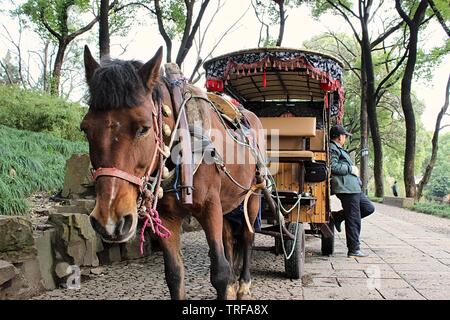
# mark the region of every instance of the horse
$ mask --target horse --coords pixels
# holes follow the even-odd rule
[[[108,167],[111,172],[97,175],[95,183],[96,203],[90,215],[91,225],[104,241],[112,243],[123,243],[135,237],[138,223],[138,201],[142,194],[139,181],[148,174],[154,174],[156,169],[152,160],[160,149],[157,143],[158,131],[154,115],[161,114],[161,108],[168,108],[163,121],[172,132],[175,128],[175,107],[171,97],[171,87],[161,74],[162,46],[146,64],[138,61],[111,59],[98,63],[93,57],[87,45],[84,54],[85,77],[89,90],[89,108],[79,127],[84,132],[89,145],[89,155],[94,172]],[[234,235],[231,223],[223,217],[241,204],[250,189],[251,195],[247,200],[248,222],[254,224],[260,208],[260,190],[255,189],[257,166],[255,162],[237,163],[229,159],[224,162],[226,172],[213,163],[200,163],[193,177],[193,200],[191,205],[182,204],[175,192],[165,192],[156,204],[161,224],[171,232],[171,237],[159,238],[164,260],[165,279],[172,299],[185,299],[184,267],[181,251],[181,227],[184,216],[191,215],[197,219],[204,231],[209,248],[210,264],[210,279],[219,299],[249,299],[251,282],[250,267],[254,232],[248,228],[242,228],[238,235]],[[228,134],[223,122],[208,102],[206,92],[190,84],[187,89],[196,97],[195,105],[208,114],[213,129],[224,137]],[[265,140],[261,123],[255,114],[244,109],[242,113],[255,133],[255,139],[260,152],[265,153]],[[222,139],[222,149],[244,154],[248,159],[252,156],[249,148],[244,148],[234,141],[230,144],[229,139]]]

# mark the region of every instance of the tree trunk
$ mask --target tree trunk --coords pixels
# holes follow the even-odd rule
[[[375,98],[375,83],[374,68],[372,59],[371,44],[367,25],[368,17],[368,12],[361,21],[362,34],[361,41],[361,54],[366,77],[366,83],[365,102],[367,110],[368,123],[369,123],[373,146],[374,162],[375,197],[384,197],[383,164],[383,157],[382,144],[377,116]]]
[[[45,43],[44,48],[43,67],[43,90],[44,92],[48,92],[49,87],[48,84],[48,53],[50,42],[48,39]]]
[[[444,104],[439,113],[436,120],[435,128],[432,140],[432,152],[431,157],[428,163],[424,174],[418,186],[416,195],[416,199],[419,200],[422,196],[423,190],[429,181],[435,164],[438,152],[438,146],[439,134],[441,126],[441,121],[443,117],[446,113],[449,105],[450,87],[450,75],[449,75],[446,88],[445,96],[445,100]]]
[[[155,11],[158,25],[158,28],[166,44],[166,51],[167,49],[166,57],[166,61],[167,63],[171,63],[172,59],[172,41],[168,34],[167,33],[164,26],[164,22],[162,18],[162,11],[160,6],[160,2],[159,0],[155,0],[154,3],[155,7]]]
[[[57,95],[59,94],[59,90],[61,71],[64,59],[65,52],[68,44],[65,38],[58,42],[58,50],[55,58],[54,65],[51,82],[50,93],[53,95]]]
[[[417,8],[413,19],[410,19],[402,10],[399,1],[396,1],[396,7],[398,12],[407,23],[410,31],[408,48],[409,52],[401,84],[401,103],[404,115],[406,128],[405,155],[404,168],[404,179],[406,196],[415,198],[416,194],[416,187],[414,174],[415,160],[416,132],[415,114],[411,99],[411,87],[417,56],[418,33],[428,5],[427,0],[422,0]]]
[[[277,41],[276,46],[279,47],[281,46],[284,35],[285,25],[286,19],[284,7],[284,0],[276,0],[278,1],[274,1],[278,4],[280,17],[280,22],[279,33]]]
[[[193,11],[193,7],[187,6],[187,16],[185,28],[183,36],[178,53],[176,59],[176,63],[181,67],[187,55],[193,44],[194,39],[204,15],[206,9],[210,1],[211,0],[203,0],[200,9],[193,25],[192,26]]]
[[[366,90],[365,86],[366,80],[365,72],[363,66],[361,69],[361,94],[360,117],[360,148],[361,152],[360,163],[360,176],[362,183],[362,190],[366,195],[368,192],[368,182],[369,172],[368,161],[369,163],[368,154],[368,125],[367,110],[365,94]]]
[[[100,55],[100,59],[105,58],[109,58],[110,54],[110,46],[109,23],[109,0],[101,0],[100,8],[99,29],[99,43]]]

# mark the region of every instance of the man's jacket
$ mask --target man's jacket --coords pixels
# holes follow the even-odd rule
[[[353,164],[351,159],[349,155],[343,148],[333,141],[332,140],[330,144],[331,174],[331,194],[346,193],[361,193],[360,179],[355,175],[351,174]]]

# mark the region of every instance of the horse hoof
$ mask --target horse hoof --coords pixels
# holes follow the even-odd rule
[[[250,293],[245,293],[241,292],[237,294],[237,300],[254,300],[254,299],[251,295]]]

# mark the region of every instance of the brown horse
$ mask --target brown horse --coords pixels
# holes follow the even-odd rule
[[[130,179],[122,176],[142,177],[155,170],[150,168],[152,156],[156,153],[156,130],[152,115],[158,113],[164,104],[172,109],[163,120],[173,131],[175,122],[170,88],[160,75],[162,48],[145,64],[135,61],[110,60],[98,65],[86,45],[84,55],[85,71],[90,94],[89,109],[79,128],[85,132],[89,145],[90,157],[93,168],[113,168],[124,174],[100,175],[96,181],[96,205],[90,216],[93,227],[105,242],[126,242],[136,234],[138,215],[137,201],[140,196],[140,189]],[[157,208],[160,213],[162,224],[170,230],[173,235],[159,241],[163,250],[166,280],[172,299],[185,299],[184,269],[180,245],[180,232],[183,217],[190,214],[198,220],[204,230],[208,244],[211,263],[211,283],[217,291],[218,299],[248,298],[250,294],[250,274],[251,252],[254,235],[247,227],[242,228],[238,238],[233,238],[233,231],[230,224],[224,216],[240,205],[246,193],[242,186],[249,190],[255,183],[256,162],[249,161],[252,157],[249,149],[227,139],[215,139],[214,145],[219,150],[245,156],[245,163],[237,163],[222,153],[228,175],[215,164],[202,162],[194,174],[193,205],[183,206],[174,192],[165,192],[163,197],[159,200]],[[224,137],[228,136],[226,130],[218,115],[204,99],[197,99],[194,104],[208,115],[212,129]],[[265,143],[261,123],[253,113],[242,110],[256,136],[261,152],[265,152]],[[248,202],[248,215],[251,225],[255,222],[260,205],[259,192],[252,194]],[[206,94],[200,89],[189,86],[192,95],[206,99]]]

